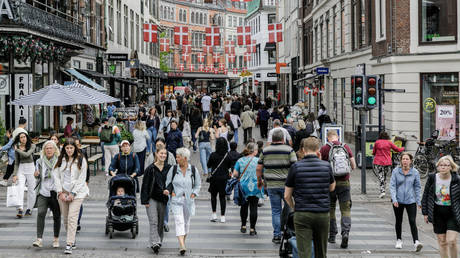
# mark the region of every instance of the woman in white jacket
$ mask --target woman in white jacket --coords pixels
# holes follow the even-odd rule
[[[62,217],[64,221],[64,225],[67,235],[65,254],[71,254],[73,249],[75,249],[75,238],[79,211],[84,199],[89,195],[89,189],[85,182],[86,178],[87,161],[86,160],[72,138],[67,138],[63,146],[63,150],[53,171],[53,175],[58,198]]]

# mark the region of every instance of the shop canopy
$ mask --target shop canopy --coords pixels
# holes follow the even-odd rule
[[[66,69],[66,72],[70,73],[73,76],[89,85],[99,91],[107,91],[107,89],[98,84],[79,72],[75,69],[71,68],[72,69]]]
[[[20,97],[19,99],[15,100],[10,103],[12,105],[39,106],[64,106],[82,104],[90,105],[93,104],[98,104],[110,102],[116,102],[120,99],[113,98],[105,94],[98,92],[80,84],[73,84],[68,86],[64,86],[57,83],[45,87],[28,95]],[[93,92],[99,93],[97,95]]]

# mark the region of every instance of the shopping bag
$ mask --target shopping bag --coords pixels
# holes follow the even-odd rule
[[[145,167],[146,169],[149,165],[153,164],[154,160],[154,155],[155,154],[151,153],[146,157],[145,162]]]
[[[9,207],[14,207],[20,205],[19,194],[19,186],[15,185],[14,185],[7,187],[7,199],[6,206]]]

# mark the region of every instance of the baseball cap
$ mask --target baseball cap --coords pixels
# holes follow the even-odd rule
[[[123,146],[123,144],[127,144],[130,145],[130,142],[127,140],[123,140],[120,144],[120,146]]]

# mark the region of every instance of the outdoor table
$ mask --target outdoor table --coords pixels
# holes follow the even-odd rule
[[[41,146],[48,140],[46,139],[40,139],[36,142],[32,142],[34,143],[36,147],[35,151],[37,151],[37,148],[39,153],[41,150]]]
[[[96,152],[97,150],[97,146],[100,145],[100,139],[95,139],[89,138],[91,139],[81,139],[81,144],[85,144],[90,145],[89,157],[90,156],[92,156],[92,147],[96,146]]]

